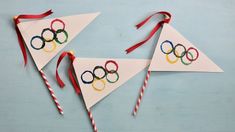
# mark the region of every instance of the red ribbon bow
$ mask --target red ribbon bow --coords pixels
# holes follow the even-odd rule
[[[164,23],[169,23],[171,19],[171,14],[165,11],[162,11],[155,13],[151,15],[144,20],[138,24],[136,26],[137,30],[138,29],[141,27],[153,17],[153,16],[157,15],[161,14],[159,15],[164,15],[165,18],[161,21],[152,29],[150,33],[146,39],[134,45],[127,49],[126,48],[126,52],[127,54],[133,51],[140,46],[147,42],[158,30]]]
[[[76,93],[79,94],[81,93],[80,88],[76,81],[75,77],[73,73],[74,72],[73,69],[73,65],[72,65],[75,58],[75,56],[70,52],[63,52],[60,56],[57,62],[56,71],[56,79],[60,87],[63,88],[65,85],[61,78],[60,77],[58,73],[58,69],[59,65],[64,57],[67,56],[68,56],[71,62],[69,68],[68,67],[68,72],[69,78],[74,88]]]
[[[50,9],[49,11],[46,12],[41,14],[34,15],[24,14],[16,16],[13,18],[15,26],[15,29],[17,34],[18,40],[23,56],[24,60],[24,63],[26,66],[27,62],[27,58],[26,49],[25,47],[23,38],[17,25],[18,24],[20,23],[20,19],[38,19],[43,18],[53,13]]]

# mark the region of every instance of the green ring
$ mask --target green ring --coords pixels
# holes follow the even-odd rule
[[[56,31],[56,36],[57,36],[59,36],[57,34],[61,33],[65,33],[64,34],[66,38],[63,42],[60,42],[57,37],[55,38],[55,41],[60,44],[66,43],[68,39],[68,34],[65,30],[61,29],[59,29]]]
[[[181,57],[181,62],[185,65],[189,65],[193,62],[191,61],[188,63],[184,62],[183,57]],[[190,52],[188,52],[191,57],[193,58],[193,54]],[[185,54],[185,52],[182,52],[182,54]]]
[[[106,78],[106,80],[110,83],[114,83],[118,81],[119,79],[119,75],[115,70],[111,70],[111,73],[107,73]],[[108,74],[115,74],[117,76],[116,80],[112,81],[108,79]]]

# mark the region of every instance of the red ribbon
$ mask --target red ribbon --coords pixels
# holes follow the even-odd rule
[[[142,41],[134,45],[127,49],[126,48],[126,52],[127,54],[131,52],[148,41],[158,30],[161,26],[163,26],[164,23],[169,23],[171,19],[171,14],[165,11],[162,11],[155,13],[151,15],[144,20],[138,24],[136,26],[137,30],[138,29],[141,27],[153,17],[153,16],[157,15],[161,14],[159,15],[164,15],[165,18],[161,21],[152,29],[150,33],[145,40]]]
[[[35,15],[31,15],[25,14],[19,15],[13,18],[15,26],[15,29],[17,34],[18,40],[23,56],[24,60],[24,63],[26,66],[27,62],[27,58],[26,49],[25,47],[23,38],[17,25],[18,24],[20,23],[20,19],[38,19],[43,18],[53,13],[50,9],[49,11],[48,11],[44,13]]]
[[[75,76],[73,73],[74,73],[73,66],[74,65],[72,65],[75,58],[75,57],[72,53],[68,52],[63,52],[60,56],[57,62],[56,71],[56,79],[60,87],[63,88],[65,85],[61,78],[60,77],[58,73],[58,69],[59,65],[65,56],[68,56],[71,62],[69,67],[68,70],[68,75],[71,82],[74,88],[76,93],[79,94],[81,93],[80,88],[76,81]]]

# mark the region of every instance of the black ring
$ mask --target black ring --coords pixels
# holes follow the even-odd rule
[[[93,70],[93,74],[96,79],[103,79],[107,74],[106,70],[101,66],[96,66]],[[104,75],[101,77],[97,76],[95,73],[95,71],[98,69],[102,69],[104,71]]]
[[[174,55],[178,58],[181,58],[186,54],[186,50],[185,46],[181,44],[177,44],[177,46],[176,44],[173,51]],[[184,51],[180,54],[179,52],[180,56],[178,55],[177,55],[176,51],[176,47],[179,46],[183,47]]]
[[[33,36],[30,42],[32,48],[36,50],[40,50],[40,49],[44,48],[45,44],[45,42],[42,37],[38,36]],[[35,39],[39,39],[43,42],[42,43],[41,47],[38,48],[33,45],[33,40]]]
[[[169,53],[173,52],[174,49],[173,44],[171,41],[167,40],[163,41],[165,42],[162,42],[160,47],[161,51],[165,54],[171,54]],[[170,52],[165,52],[163,49],[163,44],[166,44],[164,43],[169,43],[171,47],[172,48]]]
[[[49,42],[53,41],[56,37],[56,33],[51,29],[50,28],[46,28],[42,30],[44,31],[41,32],[41,36],[44,40],[45,42]],[[45,34],[43,33],[47,31],[51,31],[49,32],[53,33],[53,38],[48,40],[47,38],[44,38],[43,34]]]
[[[91,84],[94,80],[94,76],[92,72],[87,70],[88,71],[84,71],[81,76],[81,79],[83,83],[87,84]],[[83,75],[87,73],[90,73],[92,76],[92,80],[88,81],[86,81],[83,79]]]

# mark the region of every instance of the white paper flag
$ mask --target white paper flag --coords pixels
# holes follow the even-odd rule
[[[54,18],[39,20],[34,21],[22,22],[17,25],[25,42],[30,53],[38,69],[39,70],[40,70],[54,57],[77,35],[90,23],[100,14],[98,13],[92,13],[88,14],[84,14],[69,16],[62,17],[58,18]]]
[[[89,109],[98,102],[102,99],[127,81],[145,68],[149,65],[150,61],[145,59],[122,59],[100,58],[76,58],[73,63],[73,65],[80,87],[86,106],[87,109]]]
[[[202,52],[197,48],[177,31],[171,26],[168,24],[164,24],[163,28],[162,30],[153,56],[151,62],[149,69],[151,71],[188,71],[207,72],[220,72],[224,71],[220,68]]]

